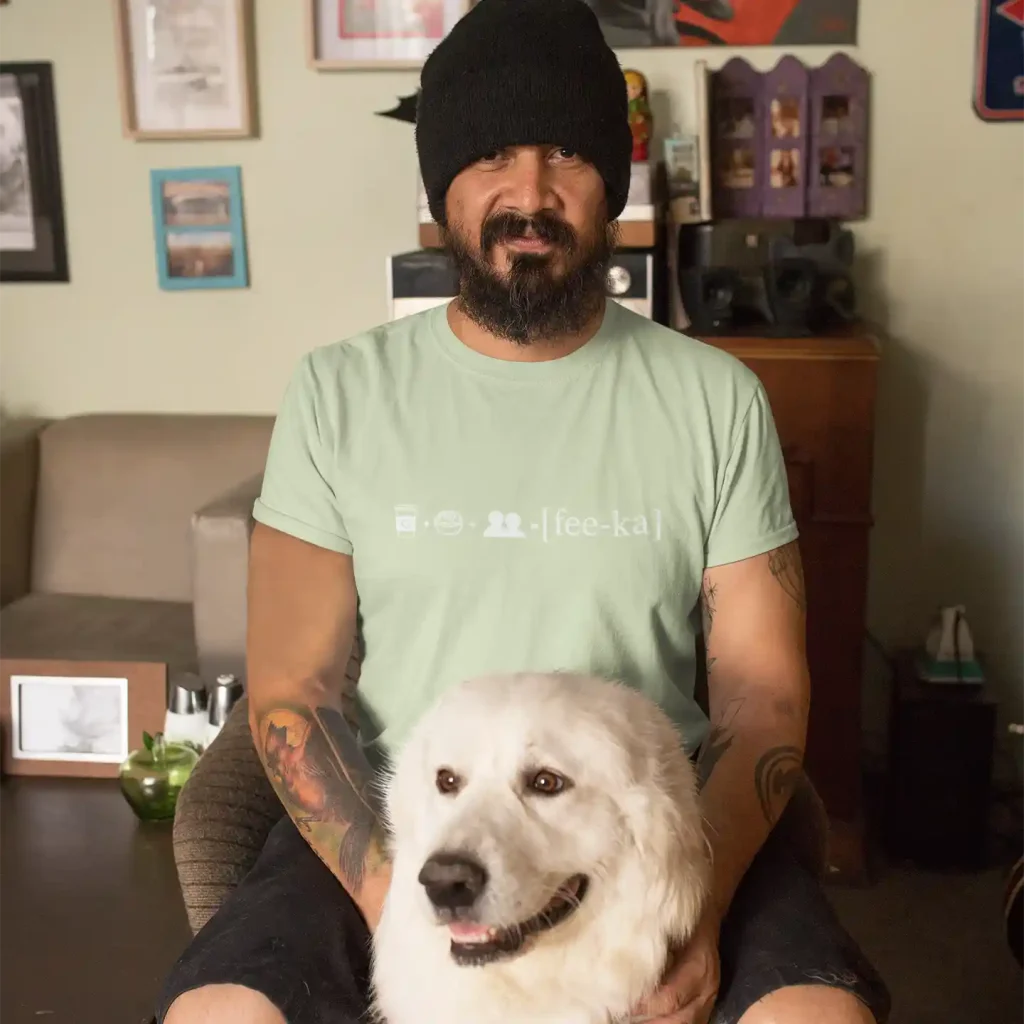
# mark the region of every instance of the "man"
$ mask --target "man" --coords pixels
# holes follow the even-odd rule
[[[275,427],[251,546],[248,666],[251,726],[258,750],[288,814],[274,830],[256,867],[187,950],[168,981],[160,1011],[166,1023],[353,1024],[365,1013],[369,941],[389,885],[389,864],[370,776],[439,691],[464,677],[494,671],[573,669],[622,679],[645,690],[675,718],[691,752],[701,746],[702,795],[714,860],[714,892],[698,934],[667,968],[662,989],[635,1013],[668,1024],[805,1024],[881,1022],[888,1011],[886,989],[837,922],[811,878],[766,840],[800,772],[808,703],[802,579],[784,468],[768,404],[757,378],[732,358],[605,301],[605,274],[629,184],[631,147],[622,71],[583,0],[483,0],[462,19],[424,66],[416,132],[423,184],[461,278],[457,301],[307,354],[287,389]],[[693,701],[695,642],[702,620],[708,648],[710,724]],[[345,674],[358,625],[365,647],[357,694]]]

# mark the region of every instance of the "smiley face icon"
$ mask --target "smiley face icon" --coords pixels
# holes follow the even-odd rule
[[[461,533],[464,524],[462,516],[458,511],[450,510],[438,512],[434,518],[434,526],[436,533],[442,536],[455,536]]]

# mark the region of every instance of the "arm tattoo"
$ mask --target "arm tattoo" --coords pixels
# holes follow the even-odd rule
[[[769,567],[773,576],[779,583],[787,595],[802,611],[806,611],[804,580],[797,542],[793,541],[769,553]]]
[[[332,707],[295,706],[270,710],[260,718],[261,751],[269,779],[298,827],[309,835],[310,844],[330,869],[341,874],[357,895],[368,871],[378,871],[386,859],[386,844],[381,812],[373,785],[372,770],[342,712]]]
[[[709,674],[716,659],[710,655],[708,648],[713,620],[715,612],[715,605],[717,589],[705,573],[702,581],[701,592],[699,600],[701,613],[703,637],[705,648],[707,654],[705,671]]]
[[[755,786],[761,805],[764,816],[769,825],[774,825],[785,806],[791,792],[803,771],[801,750],[794,746],[785,745],[774,747],[765,752],[755,766],[754,775]]]
[[[734,698],[728,703],[720,716],[712,724],[698,755],[696,765],[698,789],[703,789],[716,765],[733,744],[734,736],[731,727],[744,702],[743,698]]]

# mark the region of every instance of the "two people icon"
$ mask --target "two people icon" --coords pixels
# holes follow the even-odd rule
[[[525,538],[525,534],[522,529],[522,519],[516,512],[503,512],[495,510],[488,513],[488,524],[483,533],[483,537],[500,538]]]

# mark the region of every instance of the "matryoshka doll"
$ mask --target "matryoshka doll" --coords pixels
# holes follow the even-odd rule
[[[624,74],[627,88],[629,124],[633,139],[632,162],[644,162],[648,160],[649,148],[653,122],[648,97],[646,80],[643,74],[633,69],[625,69]]]

